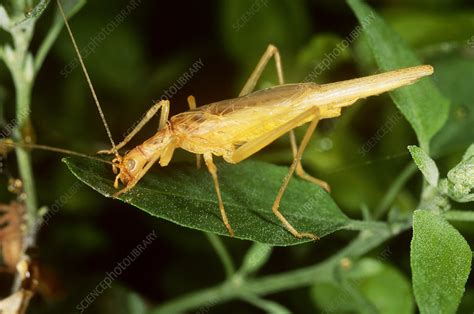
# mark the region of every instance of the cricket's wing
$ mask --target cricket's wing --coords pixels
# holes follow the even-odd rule
[[[299,103],[304,99],[307,94],[319,88],[318,84],[310,83],[296,84],[281,85],[271,88],[262,90],[237,98],[225,100],[200,107],[196,109],[172,117],[171,121],[174,129],[180,133],[190,137],[200,138],[207,141],[211,145],[238,145],[272,130],[300,113]]]
[[[229,99],[209,104],[196,109],[206,113],[226,117],[233,114],[250,113],[264,108],[265,110],[280,109],[283,107],[294,106],[295,102],[310,91],[314,91],[318,89],[319,85],[312,83],[303,83],[301,84],[290,84],[280,85],[254,92],[237,98]]]
[[[176,116],[170,119],[175,130],[188,140],[202,147],[225,147],[226,150],[233,149],[270,132],[290,121],[312,108],[318,106],[318,120],[338,116],[342,107],[350,105],[359,99],[383,93],[413,83],[422,77],[433,73],[433,68],[428,65],[423,65],[340,82],[322,85],[311,83],[282,85],[260,91],[238,98],[226,100],[200,107]],[[298,120],[300,123],[296,127],[311,120],[313,116],[309,115],[306,119]]]

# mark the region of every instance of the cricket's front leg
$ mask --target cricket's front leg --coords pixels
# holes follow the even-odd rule
[[[204,154],[204,159],[207,167],[213,179],[216,192],[218,198],[219,206],[220,211],[223,222],[227,229],[229,233],[232,238],[234,236],[234,232],[228,220],[225,210],[220,191],[218,179],[217,174],[217,168],[213,162],[212,155],[213,154],[206,153],[208,154]]]
[[[115,154],[117,150],[121,149],[150,121],[152,117],[154,117],[160,108],[162,109],[160,116],[159,129],[163,128],[168,120],[169,113],[170,109],[170,102],[167,100],[162,100],[159,102],[154,104],[141,119],[133,128],[127,135],[124,140],[115,146],[115,151],[114,148],[107,150],[101,150],[96,153],[101,154]]]
[[[114,199],[115,198],[117,198],[121,195],[129,191],[135,186],[138,181],[131,184],[130,184],[126,186],[117,192],[113,194]]]

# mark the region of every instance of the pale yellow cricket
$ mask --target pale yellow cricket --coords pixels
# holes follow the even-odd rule
[[[222,156],[225,161],[235,164],[251,156],[286,133],[306,123],[311,122],[298,148],[294,136],[290,136],[294,153],[294,160],[272,206],[273,212],[288,230],[297,238],[306,237],[316,239],[316,235],[297,231],[279,210],[280,201],[294,171],[302,178],[319,185],[329,191],[329,186],[324,182],[309,175],[303,170],[300,159],[319,120],[340,116],[342,107],[351,105],[359,99],[378,94],[415,82],[419,78],[433,73],[433,67],[426,65],[413,67],[341,82],[319,85],[313,83],[295,84],[283,84],[283,77],[277,48],[270,45],[238,98],[225,100],[196,108],[193,98],[189,98],[190,110],[174,116],[168,119],[169,101],[162,101],[153,106],[147,114],[145,120],[152,116],[158,109],[162,108],[159,131],[143,143],[132,149],[123,157],[117,154],[113,162],[114,173],[118,171],[114,185],[117,189],[120,181],[126,186],[115,194],[115,197],[132,189],[157,161],[163,168],[170,163],[175,149],[180,148],[195,154],[203,155],[205,163],[213,179],[222,219],[230,234],[234,233],[226,214],[220,191],[216,167],[213,161],[213,156]],[[277,61],[277,68],[281,85],[251,93],[266,63],[273,55]],[[102,153],[116,154],[116,150],[124,146],[138,130],[113,149]]]
[[[383,93],[413,83],[419,79],[434,73],[431,65],[416,66],[345,81],[321,85],[313,83],[285,84],[279,51],[275,46],[270,44],[237,98],[225,100],[197,107],[193,96],[188,97],[190,110],[169,118],[170,101],[163,100],[152,106],[142,120],[122,142],[115,146],[80,54],[59,1],[57,0],[70,35],[112,144],[112,149],[100,153],[115,154],[112,167],[116,176],[114,187],[119,189],[119,181],[125,185],[114,196],[130,191],[157,161],[163,168],[169,164],[177,147],[198,155],[198,165],[201,154],[213,180],[222,220],[230,235],[234,236],[234,232],[227,217],[219,186],[216,166],[213,161],[213,156],[222,156],[226,162],[235,164],[251,156],[289,131],[294,159],[275,199],[272,210],[287,230],[295,237],[317,239],[316,235],[306,232],[297,231],[279,210],[281,199],[294,172],[302,178],[319,185],[329,191],[328,183],[307,174],[301,164],[301,157],[319,121],[323,119],[338,117],[341,113],[341,109],[354,103],[359,99]],[[161,108],[158,132],[143,143],[135,147],[123,156],[118,153],[133,137]],[[254,92],[253,91],[268,62],[274,56],[279,85],[274,87]],[[311,123],[298,147],[292,130],[306,123]]]

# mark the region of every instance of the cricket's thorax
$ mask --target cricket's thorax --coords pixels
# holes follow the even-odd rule
[[[200,154],[208,152],[219,156],[228,154],[240,146],[275,129],[311,108],[315,102],[308,102],[308,96],[318,92],[320,87],[316,84],[309,83],[305,84],[294,84],[282,85],[267,89],[258,91],[245,96],[213,103],[173,116],[170,120],[172,131],[179,139],[180,147],[191,152]],[[339,115],[340,109],[330,109],[330,106],[321,106],[321,118],[333,117]],[[308,116],[301,124],[311,121],[314,116]]]
[[[153,156],[158,152],[165,150],[169,143],[173,140],[174,136],[171,129],[169,123],[167,126],[160,130],[154,135],[140,145],[135,148],[141,153],[144,158],[149,159]]]

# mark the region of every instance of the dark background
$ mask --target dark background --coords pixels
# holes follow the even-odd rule
[[[272,42],[280,48],[287,82],[300,82],[334,46],[349,34],[358,23],[345,1],[267,1],[267,6],[256,12],[240,30],[236,31],[233,25],[255,2],[250,0],[196,1],[142,1],[136,9],[102,41],[85,60],[115,140],[119,141],[126,130],[200,57],[205,66],[171,99],[172,114],[186,110],[186,97],[193,93],[199,105],[236,96],[267,45]],[[154,305],[185,293],[213,285],[223,280],[225,272],[203,233],[153,218],[146,213],[118,201],[106,199],[81,184],[79,189],[41,230],[38,242],[45,283],[42,294],[34,298],[30,313],[69,313],[92,288],[153,229],[159,237],[116,281],[112,289],[98,299],[88,313],[119,313],[123,296],[133,290]],[[335,201],[351,217],[360,217],[361,206],[374,207],[397,175],[410,160],[405,146],[416,143],[416,137],[404,118],[365,156],[357,151],[397,111],[389,97],[384,95],[348,108],[340,119],[323,122],[304,157],[307,169],[331,184]],[[65,78],[59,72],[76,57],[70,41],[64,30],[46,60],[36,82],[32,99],[32,120],[38,143],[89,153],[109,147],[105,131],[98,116],[82,72],[77,68]],[[474,33],[474,13],[471,0],[407,1],[370,2],[402,36],[426,63],[446,68],[451,62],[474,62],[473,51],[466,42]],[[340,232],[316,243],[275,249],[269,262],[260,273],[267,274],[310,265],[329,256],[354,237],[356,233]],[[33,156],[39,203],[49,207],[77,183],[57,154],[34,151]],[[70,22],[80,47],[85,47],[92,38],[127,5],[128,1],[89,1]],[[336,60],[316,81],[320,83],[356,77],[377,71],[359,39]],[[314,313],[318,308],[307,289],[298,289],[269,296],[293,311],[299,313]],[[386,245],[393,253],[389,261],[409,277],[409,244],[411,235],[408,231]],[[437,153],[443,176],[456,163],[467,146],[466,140],[443,146]],[[286,137],[255,156],[274,163],[289,164],[292,157]],[[421,179],[417,175],[396,200],[401,212],[412,210],[417,203]],[[12,117],[15,97],[8,72],[0,64],[0,82],[6,118]],[[56,6],[53,0],[38,23],[32,49],[36,49],[49,27]],[[447,97],[457,93],[440,83],[465,84],[462,74],[447,71],[435,75],[434,79]],[[258,312],[255,308],[243,302],[236,301],[210,308],[210,313],[233,313]],[[250,242],[225,238],[225,242],[238,265]],[[472,110],[472,94],[452,102],[459,112]],[[259,86],[267,86],[277,83],[272,63]],[[158,118],[139,134],[135,144],[153,134],[158,124]],[[472,226],[459,226],[461,232],[472,242]],[[12,175],[16,172],[14,158],[10,158],[8,168]],[[182,153],[177,158],[193,160],[190,155]],[[466,303],[460,311],[467,311],[470,305]],[[472,281],[467,295],[473,295]]]

